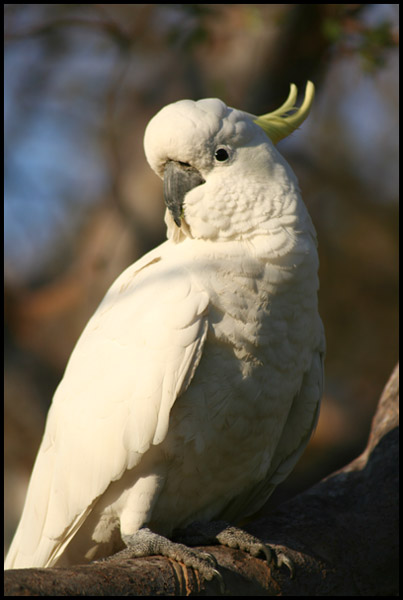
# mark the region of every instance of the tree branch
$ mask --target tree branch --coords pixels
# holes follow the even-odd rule
[[[290,595],[327,596],[344,595],[363,596],[386,595],[398,595],[398,403],[399,373],[396,367],[380,399],[366,450],[350,464],[286,503],[271,515],[249,525],[248,531],[273,544],[280,544],[295,564],[295,577],[290,579],[287,568],[276,569],[269,566],[262,560],[250,557],[238,550],[214,546],[208,548],[218,561],[228,595]],[[5,595],[48,595],[149,596],[220,595],[219,581],[203,582],[198,573],[164,557],[152,557],[122,560],[112,557],[106,561],[68,568],[11,570],[5,572]]]

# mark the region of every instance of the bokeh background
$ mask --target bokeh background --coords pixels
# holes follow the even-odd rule
[[[379,395],[397,360],[398,161],[398,4],[5,4],[5,543],[7,547],[20,515],[31,468],[41,437],[48,407],[67,360],[82,329],[116,276],[139,256],[164,240],[162,186],[145,161],[142,143],[146,122],[165,104],[184,98],[219,97],[228,104],[258,115],[275,109],[286,99],[292,81],[303,91],[308,78],[314,81],[317,93],[310,117],[297,132],[278,146],[299,177],[301,190],[318,232],[320,261],[320,307],[327,335],[326,386],[318,428],[299,466],[273,499],[271,505],[306,487],[357,456],[364,447]]]

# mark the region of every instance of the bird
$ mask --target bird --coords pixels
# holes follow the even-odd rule
[[[211,579],[218,571],[210,556],[174,540],[174,532],[195,526],[212,532],[218,541],[254,552],[267,547],[245,536],[235,543],[237,528],[230,525],[255,513],[293,469],[316,427],[323,387],[325,335],[318,309],[318,261],[316,233],[292,169],[276,148],[278,142],[298,128],[308,115],[314,96],[314,84],[308,81],[302,105],[296,107],[297,87],[292,83],[287,100],[278,109],[259,117],[228,106],[220,99],[178,100],[162,108],[150,121],[145,130],[144,149],[148,164],[163,181],[167,240],[131,265],[116,279],[84,329],[72,353],[49,410],[44,434],[34,465],[21,518],[5,562],[5,568],[53,567],[88,563],[129,549],[134,557],[163,553],[199,570]],[[216,532],[213,523],[226,523]]]

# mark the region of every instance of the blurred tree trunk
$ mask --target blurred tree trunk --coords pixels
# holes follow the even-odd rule
[[[262,560],[250,557],[238,550],[214,546],[207,548],[216,558],[225,583],[226,595],[279,595],[332,596],[339,595],[362,596],[393,596],[398,594],[398,408],[399,373],[397,365],[380,399],[366,450],[354,461],[305,492],[287,502],[270,516],[250,524],[246,529],[272,544],[280,544],[295,565],[295,576],[291,579],[287,568],[274,569]],[[195,572],[174,561],[161,557],[120,560],[111,557],[108,561],[69,568],[12,570],[5,573],[5,595],[45,595],[152,596],[221,595],[218,579],[207,583]]]

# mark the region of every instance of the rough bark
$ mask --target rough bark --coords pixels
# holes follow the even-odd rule
[[[365,596],[398,596],[398,405],[399,371],[396,367],[382,394],[373,422],[367,447],[363,454],[345,467],[283,505],[270,516],[250,524],[248,530],[268,542],[278,544],[294,562],[296,575],[291,579],[287,568],[275,569],[260,559],[253,558],[238,550],[214,546],[207,548],[216,558],[225,584],[226,595],[239,596],[252,595],[329,596],[342,595]],[[53,595],[94,596],[144,596],[221,595],[219,580],[203,581],[198,573],[174,561],[159,557],[119,560],[112,558],[105,562],[67,568],[11,570],[5,572],[5,596]]]

